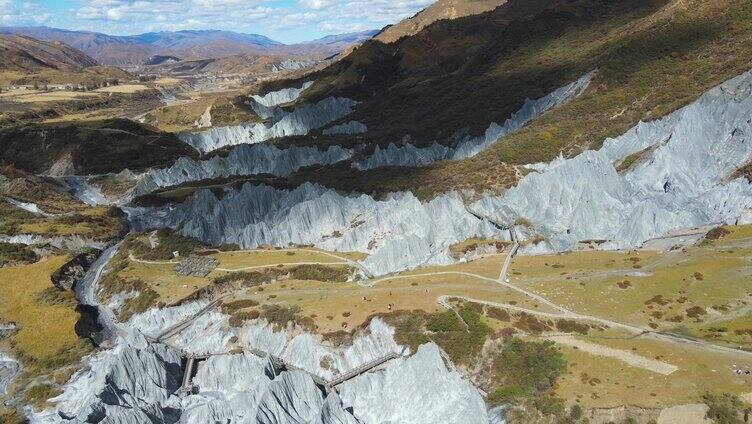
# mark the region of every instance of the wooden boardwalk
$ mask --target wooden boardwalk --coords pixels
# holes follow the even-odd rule
[[[391,352],[385,355],[360,365],[330,380],[288,362],[283,359],[253,347],[243,350],[263,359],[269,358],[276,373],[287,371],[301,371],[309,375],[314,382],[319,386],[324,388],[327,392],[346,382],[366,373],[370,372],[384,364],[394,359],[404,356],[404,349],[401,353]],[[178,391],[178,395],[183,396],[191,393],[193,389],[192,378],[195,373],[198,362],[203,361],[213,356],[221,356],[228,355],[231,353],[218,354],[196,355],[190,354],[180,351],[186,362],[184,369],[181,387]],[[167,345],[169,347],[179,350],[173,346]]]

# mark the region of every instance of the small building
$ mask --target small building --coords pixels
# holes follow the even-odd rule
[[[190,256],[181,260],[174,268],[175,272],[180,276],[205,277],[218,266],[218,261],[212,257],[204,256]]]

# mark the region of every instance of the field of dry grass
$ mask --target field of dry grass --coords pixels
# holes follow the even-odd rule
[[[0,322],[17,324],[19,330],[10,339],[13,353],[31,370],[51,370],[62,365],[66,365],[86,351],[86,344],[79,339],[73,330],[79,315],[74,311],[75,301],[72,293],[64,292],[54,295],[58,291],[52,284],[49,276],[69,259],[65,256],[48,257],[35,264],[16,267],[0,268],[0,290],[4,294],[0,298]]]
[[[667,252],[638,251],[634,252],[582,252],[548,256],[518,257],[511,268],[511,280],[515,283],[579,313],[591,314],[618,321],[752,348],[752,333],[746,331],[752,309],[752,281],[748,274],[748,264],[752,254],[752,230],[749,226],[729,227],[731,234],[709,245],[688,247],[682,250]]]
[[[72,214],[55,217],[32,216],[5,224],[14,225],[14,231],[23,234],[34,234],[48,236],[80,236],[86,238],[100,240],[111,240],[116,236],[121,227],[121,222],[119,217],[113,214],[109,207],[95,207],[84,209]]]
[[[105,87],[95,90],[96,92],[107,93],[135,93],[140,91],[144,91],[149,89],[149,87],[145,85],[139,84],[124,84],[118,85]]]
[[[86,98],[91,98],[99,96],[99,94],[92,92],[82,92],[58,90],[46,92],[45,91],[25,90],[19,90],[17,91],[4,93],[3,100],[6,100],[21,103],[60,102],[74,101]]]

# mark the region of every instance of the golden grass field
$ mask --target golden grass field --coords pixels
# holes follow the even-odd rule
[[[150,88],[148,86],[140,84],[123,84],[119,85],[116,85],[105,87],[100,88],[94,91],[102,93],[123,93],[127,94],[134,93],[141,91],[149,90]]]
[[[584,252],[545,256],[521,256],[516,258],[511,268],[513,282],[577,312],[611,319],[622,322],[664,330],[673,330],[693,335],[752,347],[752,335],[739,335],[733,331],[749,324],[752,311],[752,278],[749,273],[752,254],[752,229],[748,226],[730,227],[731,234],[706,246],[692,246],[681,250],[666,252]],[[703,329],[727,327],[728,331],[718,332],[699,331]]]
[[[41,367],[59,362],[57,360],[70,353],[81,350],[81,343],[74,331],[78,315],[73,308],[74,304],[73,300],[55,304],[41,300],[40,297],[45,290],[53,288],[50,278],[51,273],[60,267],[69,259],[65,255],[48,258],[34,264],[24,266],[0,268],[0,290],[4,294],[0,298],[0,322],[14,322],[19,330],[10,337],[14,353],[30,361],[24,361],[26,366],[37,364]]]
[[[54,235],[67,236],[78,235],[86,238],[101,239],[110,239],[115,236],[120,226],[119,218],[108,215],[109,207],[100,206],[100,207],[85,208],[78,212],[74,219],[67,216],[35,219],[21,223],[18,227],[18,232],[26,234]]]
[[[102,95],[94,92],[55,91],[46,92],[42,91],[35,91],[21,90],[23,91],[7,93],[10,94],[2,99],[21,103],[57,102],[73,101]]]

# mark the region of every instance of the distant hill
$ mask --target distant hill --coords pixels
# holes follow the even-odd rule
[[[27,73],[50,69],[66,71],[70,71],[98,65],[97,61],[85,54],[65,44],[58,42],[49,42],[37,40],[29,37],[13,35],[0,35],[0,70],[23,72]]]
[[[380,30],[369,30],[365,31],[343,34],[335,35],[331,35],[309,42],[299,44],[303,46],[308,45],[318,45],[334,47],[338,50],[341,50],[352,45],[361,43],[374,37]]]
[[[27,36],[43,40],[62,42],[82,51],[103,64],[118,66],[139,65],[148,63],[156,56],[173,56],[187,61],[219,58],[237,55],[270,54],[282,55],[287,54],[314,54],[331,55],[371,37],[376,31],[370,31],[331,36],[310,42],[291,45],[285,45],[262,35],[237,33],[228,31],[210,30],[189,30],[170,32],[155,32],[129,36],[115,36],[99,33],[83,31],[74,31],[45,27],[0,27],[0,34],[14,34]]]
[[[414,16],[386,28],[374,37],[376,40],[388,43],[393,42],[404,36],[410,36],[416,34],[424,28],[436,21],[444,19],[454,19],[466,16],[474,15],[489,11],[506,3],[508,0],[439,0],[434,3]]]

